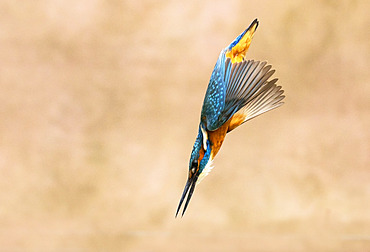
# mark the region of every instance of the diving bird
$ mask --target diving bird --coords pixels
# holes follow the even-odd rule
[[[265,62],[244,59],[258,25],[258,21],[256,18],[248,28],[237,37],[231,44],[221,51],[212,73],[203,103],[197,135],[191,154],[189,165],[188,178],[176,212],[176,218],[187,194],[187,198],[183,209],[182,216],[184,215],[196,185],[211,171],[213,159],[219,151],[226,135],[243,123],[261,114],[276,108],[282,105],[284,97],[282,87],[276,85],[277,79],[269,80],[275,71],[271,69],[272,67]]]

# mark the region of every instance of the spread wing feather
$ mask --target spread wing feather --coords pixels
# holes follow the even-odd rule
[[[276,87],[277,78],[269,82],[269,78],[274,74],[275,70],[271,70],[271,65],[267,65],[267,62],[263,62],[251,60],[247,60],[232,64],[230,59],[225,57],[224,51],[220,56],[213,72],[211,78],[207,91],[202,110],[201,121],[209,131],[213,131],[219,128],[235,114],[239,111],[243,112],[242,123],[258,115],[268,111],[281,105],[280,101],[283,99],[281,87]]]

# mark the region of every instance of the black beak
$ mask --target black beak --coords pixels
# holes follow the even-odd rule
[[[195,188],[196,182],[198,178],[198,175],[194,175],[190,177],[189,177],[186,183],[182,196],[177,209],[175,217],[176,218],[183,202],[187,194],[188,194],[186,202],[181,216],[183,216],[186,210]]]

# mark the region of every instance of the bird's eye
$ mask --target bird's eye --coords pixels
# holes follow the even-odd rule
[[[194,160],[192,163],[192,167],[197,168],[198,166],[198,160]]]

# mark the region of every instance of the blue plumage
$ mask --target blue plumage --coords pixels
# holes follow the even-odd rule
[[[226,59],[224,51],[222,51],[218,59],[211,76],[209,84],[207,89],[203,103],[201,115],[201,121],[207,130],[215,130],[221,126],[224,122],[220,118],[222,115],[223,110],[225,106],[227,85],[230,74],[230,70],[225,72],[225,63]]]
[[[275,71],[265,62],[250,60],[246,60],[245,56],[254,33],[258,25],[257,19],[227,47],[221,51],[212,73],[204,99],[201,114],[197,137],[194,144],[190,157],[188,178],[176,212],[176,217],[187,194],[188,196],[182,214],[185,212],[194,190],[197,183],[209,173],[212,168],[212,161],[220,149],[226,134],[245,122],[259,115],[282,105],[283,93],[280,86],[276,85],[277,79],[269,80]]]
[[[189,167],[191,167],[193,161],[199,159],[199,153],[201,148],[202,148],[203,137],[200,126],[199,124],[199,128],[197,137],[193,146],[189,163]]]

